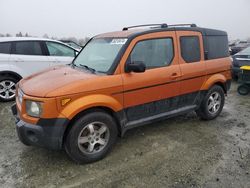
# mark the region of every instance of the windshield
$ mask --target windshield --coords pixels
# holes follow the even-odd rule
[[[92,39],[76,58],[73,63],[75,66],[80,67],[87,67],[99,72],[103,73],[107,73],[108,71],[111,67],[114,62],[114,61],[122,47],[126,42],[128,40],[124,38],[99,38],[97,39]]]
[[[245,49],[240,52],[239,53],[239,54],[244,55],[250,55],[250,47],[249,47]]]

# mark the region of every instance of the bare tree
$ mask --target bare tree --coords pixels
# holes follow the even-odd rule
[[[20,32],[16,34],[16,37],[22,37],[23,36],[21,32]]]
[[[43,38],[49,38],[49,37],[46,33],[45,35],[44,33]]]
[[[59,40],[58,39],[57,37],[51,37],[51,39],[55,40]]]

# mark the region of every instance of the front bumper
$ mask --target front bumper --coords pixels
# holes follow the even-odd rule
[[[11,109],[16,121],[16,130],[20,141],[26,145],[31,145],[48,148],[49,149],[58,150],[62,149],[63,141],[63,137],[68,121],[69,120],[61,118],[53,119],[40,119],[36,125],[24,122],[24,121],[20,119],[16,106],[17,105],[12,105]]]

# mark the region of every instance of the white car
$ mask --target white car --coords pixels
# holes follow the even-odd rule
[[[0,40],[0,101],[4,101],[4,102],[13,100],[15,97],[15,85],[19,80],[32,74],[47,68],[51,66],[70,64],[79,51],[61,42],[54,40],[40,38],[20,37],[2,37]]]

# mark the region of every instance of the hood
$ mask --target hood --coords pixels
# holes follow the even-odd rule
[[[19,86],[23,91],[26,95],[37,97],[53,97],[66,95],[83,92],[94,88],[88,87],[91,83],[87,80],[94,80],[99,78],[103,76],[90,73],[90,72],[77,68],[73,68],[70,66],[57,66],[59,67],[54,67],[25,78],[20,81]]]

